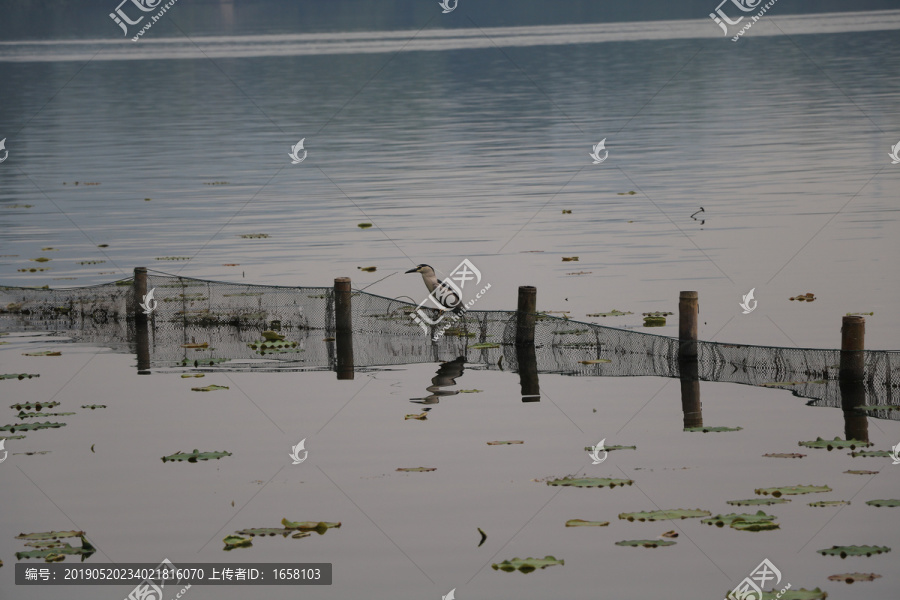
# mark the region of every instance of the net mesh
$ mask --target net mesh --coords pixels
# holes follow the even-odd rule
[[[136,354],[145,342],[152,367],[202,366],[234,370],[336,369],[334,289],[327,287],[288,287],[219,282],[176,276],[152,271],[147,274],[147,290],[153,290],[156,307],[149,318],[147,342],[141,341],[134,316],[134,282],[132,278],[90,287],[62,289],[0,287],[0,329],[11,331],[57,331],[77,340]],[[435,343],[409,315],[417,308],[410,303],[360,291],[351,293],[353,344],[353,362],[357,370],[378,366],[452,360],[461,356],[486,368],[517,370],[520,357],[515,348],[516,311],[468,311]],[[677,339],[539,314],[534,328],[537,372],[584,376],[680,376]],[[699,379],[786,389],[818,406],[842,406],[838,375],[840,350],[768,347],[697,341]],[[867,405],[895,405],[900,389],[900,351],[865,351],[865,385]],[[288,343],[264,343],[263,330],[276,330]],[[882,418],[900,419],[900,410],[886,410],[869,413]],[[206,343],[206,348],[184,347]]]

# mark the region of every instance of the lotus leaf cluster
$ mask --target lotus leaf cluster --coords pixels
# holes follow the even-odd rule
[[[818,550],[817,552],[823,555],[840,556],[842,559],[848,556],[870,556],[874,554],[880,554],[890,552],[891,548],[884,546],[832,546],[831,548]]]
[[[564,478],[547,481],[547,485],[554,486],[565,486],[587,488],[594,488],[607,487],[612,488],[619,486],[632,485],[634,480],[626,479],[604,478],[576,478],[564,477]]]
[[[829,486],[799,485],[797,486],[787,486],[766,488],[762,488],[754,490],[755,494],[766,495],[771,495],[777,498],[783,495],[796,495],[812,493],[823,493],[833,491]]]
[[[199,452],[196,448],[190,453],[184,453],[179,451],[171,455],[162,457],[162,462],[174,462],[174,461],[195,463],[199,461],[205,461],[213,459],[217,460],[223,457],[232,455],[232,453],[225,451]]]
[[[758,511],[756,514],[740,513],[721,514],[707,519],[703,519],[701,523],[722,527],[728,525],[732,528],[741,531],[762,531],[778,529],[779,525],[773,521],[777,518],[773,515],[769,515],[762,511]]]
[[[671,510],[660,510],[645,512],[622,513],[617,516],[620,519],[631,521],[647,521],[652,522],[662,520],[669,520],[707,517],[711,515],[710,511],[698,509],[673,509]]]
[[[523,573],[529,573],[539,569],[544,569],[550,566],[557,565],[564,565],[564,561],[549,555],[543,558],[530,558],[521,559],[517,557],[510,560],[505,560],[500,563],[495,563],[491,565],[494,570],[501,570],[507,572],[513,572],[517,570]]]

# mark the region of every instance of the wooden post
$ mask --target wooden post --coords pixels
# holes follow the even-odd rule
[[[518,292],[516,343],[517,346],[534,344],[534,335],[536,312],[536,288],[532,286],[520,286]]]
[[[520,379],[522,402],[540,402],[541,397],[536,358],[536,353],[534,345],[520,345],[516,346],[516,366]]]
[[[703,425],[702,408],[700,397],[700,384],[698,362],[694,356],[694,359],[680,359],[679,363],[682,407],[684,428],[699,427]]]
[[[839,375],[839,379],[843,381],[863,381],[865,376],[865,355],[864,348],[865,326],[865,318],[861,316],[843,316],[841,334],[841,349]]]
[[[133,299],[131,311],[136,321],[146,323],[147,317],[139,306],[147,293],[147,268],[143,267],[137,267],[134,269],[133,292]]]
[[[681,291],[679,301],[679,357],[683,359],[696,360],[697,356],[698,324],[699,305],[698,292],[694,291]]]
[[[337,277],[334,281],[335,331],[337,360],[336,365],[337,379],[342,380],[354,380],[353,332],[352,327],[351,283],[350,277]]]

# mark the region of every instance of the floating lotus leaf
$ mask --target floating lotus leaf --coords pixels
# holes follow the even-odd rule
[[[571,519],[566,522],[565,527],[604,527],[609,525],[609,521],[590,521],[579,519]]]
[[[66,543],[54,539],[49,540],[44,540],[30,541],[25,543],[24,545],[29,547],[40,548],[58,548],[65,547]]]
[[[435,471],[437,468],[427,467],[417,467],[413,468],[397,468],[396,471],[401,472],[428,472]]]
[[[246,538],[236,535],[229,535],[222,539],[225,544],[224,551],[229,551],[236,548],[243,547],[248,547],[252,546],[252,538]]]
[[[879,450],[877,451],[859,451],[851,452],[849,455],[853,457],[876,457],[891,458],[893,457],[892,453],[888,451]]]
[[[208,392],[218,390],[227,389],[231,389],[227,386],[209,385],[208,386],[191,388],[192,391],[201,392]]]
[[[240,237],[244,239],[261,239],[268,238],[271,236],[268,234],[262,233],[259,233],[255,234],[242,234],[238,237]]]
[[[879,507],[896,507],[900,506],[900,500],[896,499],[877,499],[875,500],[870,500],[865,503],[868,505]]]
[[[794,453],[769,453],[762,455],[763,457],[786,458],[802,458],[808,456],[804,454]]]
[[[643,320],[644,327],[660,327],[666,325],[666,316],[645,316]]]
[[[872,581],[883,576],[873,573],[846,573],[844,574],[838,574],[829,576],[828,579],[834,581],[843,581],[849,584],[859,581]]]
[[[93,410],[101,408],[107,408],[107,405],[97,405],[94,404],[90,405],[81,405],[81,408],[85,409],[89,409]]]
[[[20,560],[24,558],[43,558],[47,562],[58,562],[64,560],[66,555],[80,555],[82,562],[97,551],[86,539],[83,535],[80,536],[82,547],[74,547],[67,543],[61,543],[52,547],[45,547],[29,551],[16,552],[16,558]],[[71,532],[61,532],[64,533],[73,533]],[[82,534],[84,532],[76,532]]]
[[[517,557],[511,560],[505,560],[500,563],[491,564],[493,569],[508,572],[520,571],[524,573],[529,573],[539,569],[544,569],[550,566],[557,565],[564,565],[564,560],[548,555],[542,559],[538,558],[531,558],[521,559]]]
[[[261,355],[280,353],[295,353],[305,351],[302,349],[298,349],[299,343],[295,341],[276,340],[266,341],[252,342],[246,345]]]
[[[842,472],[846,474],[871,475],[874,475],[879,473],[879,471],[863,470],[849,470]]]
[[[564,262],[568,262],[579,261],[579,257],[578,256],[575,256],[571,257],[562,257],[562,261]]]
[[[418,414],[409,414],[405,415],[404,419],[407,420],[413,419],[418,420],[427,420],[427,415],[426,411]]]
[[[281,522],[284,527],[288,529],[303,531],[314,531],[322,535],[330,528],[341,528],[341,522],[317,522],[313,521],[299,522],[293,522],[283,518]]]
[[[742,427],[737,427],[733,428],[721,426],[701,426],[699,427],[684,428],[684,432],[701,432],[705,433],[710,432],[728,432],[739,431],[743,429]]]
[[[764,591],[760,600],[824,600],[828,595],[827,593],[818,588],[811,590],[807,590],[803,588],[788,590],[783,593],[779,590]]]
[[[636,450],[636,446],[614,445],[609,446],[605,445],[604,446],[603,450],[610,451],[628,449]],[[593,452],[594,448],[595,447],[590,446],[584,447],[584,451]]]
[[[192,453],[184,453],[179,451],[172,455],[162,457],[162,462],[179,461],[185,461],[193,463],[213,459],[217,460],[225,456],[231,456],[232,453],[225,451],[200,452],[195,448]]]
[[[880,411],[878,410],[891,411],[900,410],[900,405],[871,405],[867,406],[863,406],[855,407],[859,410],[866,411]]]
[[[265,340],[270,341],[277,341],[284,340],[284,335],[278,333],[278,332],[271,330],[266,330],[261,334]]]
[[[56,540],[64,538],[81,537],[85,535],[85,531],[68,530],[70,531],[54,531],[30,533],[27,534],[21,533],[16,536],[16,539],[33,540]]]
[[[38,374],[32,374],[22,373],[20,374],[0,374],[0,380],[11,379],[16,379],[20,380],[25,379],[29,379],[41,376]]]
[[[612,362],[612,361],[608,359],[595,359],[591,360],[585,360],[579,361],[579,363],[587,365],[610,363]]]
[[[29,260],[37,262],[47,262],[51,260],[53,260],[52,259],[45,257],[38,257],[40,258],[29,259]]]
[[[458,390],[458,393],[479,393],[483,392],[483,390],[475,389],[465,389],[463,390]]]
[[[622,513],[617,516],[620,519],[631,521],[652,521],[696,518],[710,516],[711,512],[699,509],[674,509],[670,510],[660,510],[645,512]]]
[[[19,419],[34,418],[44,418],[54,416],[69,416],[77,413],[71,412],[50,413],[36,412],[31,412],[27,413],[23,411],[20,411],[17,416]]]
[[[486,342],[481,343],[477,343],[468,347],[473,350],[488,349],[499,348],[501,344]]]
[[[52,423],[48,421],[43,423],[27,423],[7,425],[0,427],[0,431],[9,431],[13,433],[17,431],[24,431],[54,428],[59,428],[67,425],[64,423]]]
[[[374,272],[377,270],[377,266],[369,266],[367,267],[358,267],[358,269],[364,272]]]
[[[205,349],[209,347],[209,345],[207,342],[201,343],[182,344],[181,348],[194,349]]]
[[[369,228],[373,226],[372,223],[359,223],[358,226],[359,228],[364,229]]]
[[[757,531],[775,529],[779,527],[774,521],[777,517],[773,515],[769,515],[761,510],[754,514],[744,513],[739,513],[721,514],[702,520],[701,523],[721,527],[728,525],[735,529],[747,531]]]
[[[809,506],[814,507],[821,507],[838,506],[849,505],[852,503],[850,501],[838,500],[830,500],[828,501],[817,501],[808,503]]]
[[[556,486],[566,486],[586,488],[594,488],[607,487],[612,488],[619,486],[632,485],[634,480],[626,479],[602,478],[576,478],[564,477],[564,478],[547,481],[547,485]]]
[[[182,373],[181,378],[200,378],[205,377],[205,374],[183,374]]]
[[[23,356],[37,357],[38,356],[61,356],[61,351],[39,351],[41,352],[23,353]]]
[[[57,401],[52,401],[48,402],[35,402],[19,403],[11,405],[10,406],[11,409],[20,410],[41,410],[44,408],[52,408],[61,404]]]
[[[629,311],[624,312],[613,309],[612,311],[605,313],[595,313],[585,315],[588,317],[600,317],[615,316],[619,316],[632,315],[633,313]]]
[[[524,440],[506,440],[504,441],[493,441],[487,442],[487,445],[507,445],[524,444]]]
[[[283,528],[250,528],[237,531],[236,534],[253,537],[258,536],[270,536],[281,535],[285,538],[296,530]]]
[[[800,486],[788,486],[756,489],[754,492],[761,495],[771,495],[777,498],[783,495],[796,495],[813,493],[829,492],[833,490],[828,486],[798,485]]]
[[[27,437],[23,435],[18,435],[8,436],[0,435],[0,440],[13,439],[24,439]]]
[[[46,451],[31,451],[27,452],[13,453],[15,455],[42,455],[49,454],[51,451],[44,450]]]
[[[156,257],[155,260],[164,261],[171,261],[190,260],[190,257],[183,257],[172,256],[168,257]]]
[[[825,440],[819,436],[815,441],[804,441],[798,442],[798,445],[811,448],[825,448],[830,451],[830,450],[838,448],[848,448],[852,450],[858,447],[863,448],[874,445],[865,441],[855,440],[843,440],[836,436],[833,440]]]
[[[295,533],[290,536],[294,539],[298,539],[311,536],[311,534],[312,533],[299,531]]]
[[[679,537],[679,533],[674,530],[671,530],[661,534],[660,538],[661,537],[671,538],[675,538]]]
[[[623,541],[615,542],[615,545],[622,546],[643,547],[648,548],[652,548],[675,545],[677,542],[665,540],[625,540]]]
[[[849,556],[870,556],[874,554],[880,554],[890,552],[891,548],[884,546],[831,546],[833,548],[816,550],[823,555],[828,555],[839,556],[842,558]]]

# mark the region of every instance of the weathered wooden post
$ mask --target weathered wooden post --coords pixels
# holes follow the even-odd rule
[[[133,293],[133,299],[130,310],[134,317],[137,366],[139,375],[150,374],[150,347],[149,318],[140,306],[147,293],[147,268],[137,266],[134,270]]]
[[[839,375],[839,386],[841,394],[841,405],[844,412],[845,430],[845,438],[868,442],[868,423],[867,416],[856,408],[866,405],[865,374],[865,352],[864,348],[865,326],[865,319],[861,316],[844,316],[842,320],[841,337],[841,349]]]
[[[352,327],[351,282],[350,277],[339,277],[334,279],[334,296],[337,364],[336,369],[338,380],[354,380],[353,333]]]
[[[700,382],[698,368],[698,361],[694,359],[680,359],[679,362],[681,394],[684,429],[703,426],[702,407],[700,396]]]
[[[696,360],[698,353],[697,345],[698,335],[698,323],[699,303],[697,291],[681,291],[679,301],[679,358],[691,360]]]
[[[517,322],[516,337],[516,346],[534,345],[534,334],[536,315],[536,288],[532,286],[520,286],[518,290]]]
[[[522,402],[539,402],[541,399],[535,348],[533,344],[530,345],[516,345],[516,355],[517,369],[520,379],[520,383]]]

